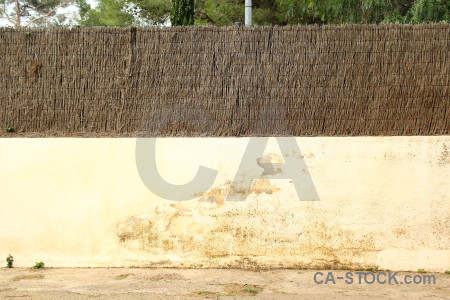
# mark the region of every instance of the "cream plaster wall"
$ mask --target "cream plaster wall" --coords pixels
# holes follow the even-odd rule
[[[305,164],[320,201],[300,201],[290,180],[270,175],[254,181],[245,201],[225,201],[229,192],[245,197],[245,191],[237,190],[232,183],[250,138],[161,138],[157,140],[156,159],[161,176],[171,183],[184,184],[194,177],[200,165],[217,170],[217,176],[211,188],[203,193],[195,191],[195,199],[181,202],[162,199],[147,189],[137,171],[135,154],[137,139],[102,139],[62,138],[34,139],[0,139],[0,255],[13,254],[16,266],[30,266],[41,259],[49,266],[162,266],[179,267],[374,267],[393,270],[417,270],[442,271],[450,269],[450,136],[435,137],[321,137],[295,138],[301,153],[281,151],[275,138],[270,138],[265,154],[273,162],[282,162],[294,158]],[[264,170],[254,161],[255,173]]]

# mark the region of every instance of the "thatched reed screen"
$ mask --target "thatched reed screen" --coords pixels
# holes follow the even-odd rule
[[[450,24],[429,25],[256,27],[252,28],[228,28],[206,27],[174,28],[61,28],[26,30],[0,29],[0,122],[2,127],[13,127],[15,132],[25,134],[35,132],[69,136],[90,133],[109,134],[115,136],[136,136],[140,131],[149,136],[304,136],[323,135],[330,136],[353,135],[446,135],[450,133]],[[2,136],[10,134],[2,128]]]

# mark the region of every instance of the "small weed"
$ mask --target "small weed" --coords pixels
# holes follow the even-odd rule
[[[14,128],[12,127],[7,127],[5,128],[6,132],[14,132]]]
[[[427,272],[423,269],[418,269],[417,272],[420,273],[425,273]]]
[[[31,36],[32,34],[32,33],[28,31],[29,32],[25,32],[26,37],[27,36]]]
[[[44,262],[40,261],[42,262],[36,262],[34,266],[32,267],[36,269],[40,269],[44,268],[45,265]]]
[[[450,275],[450,270],[447,270],[443,273],[448,274]]]
[[[123,274],[116,276],[117,281],[118,280],[121,280],[126,278],[130,276],[131,275],[133,274]]]
[[[211,295],[215,295],[218,293],[207,291],[200,291],[195,294],[205,296]]]
[[[253,285],[244,285],[240,290],[244,292],[249,294],[254,295],[258,294],[261,290],[262,289],[258,287]]]
[[[9,254],[6,259],[7,265],[8,268],[12,268],[13,266],[14,257],[10,254]]]
[[[241,295],[246,296],[254,296],[256,295],[263,290],[263,288],[258,286],[254,285],[247,284],[243,285],[235,283],[230,283],[232,284],[227,284],[224,288],[227,295],[230,296],[237,296]]]

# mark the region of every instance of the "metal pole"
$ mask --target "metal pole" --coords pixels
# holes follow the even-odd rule
[[[245,0],[245,26],[252,26],[252,0]]]

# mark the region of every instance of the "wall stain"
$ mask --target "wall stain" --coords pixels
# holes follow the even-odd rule
[[[286,157],[290,157],[299,159],[303,159],[305,156],[301,154],[298,154],[294,151],[290,152],[287,152],[283,155]]]
[[[438,163],[440,166],[444,166],[450,163],[450,153],[448,145],[445,143],[444,142],[442,150],[438,159]]]
[[[391,232],[398,237],[403,236],[407,234],[407,230],[404,228],[395,228],[391,229]]]
[[[228,195],[237,195],[244,200],[250,195],[273,194],[282,190],[275,185],[271,183],[269,179],[263,178],[261,179],[256,179],[248,190],[245,190],[245,188],[235,186],[231,181],[228,181],[220,187],[214,187],[206,191],[208,192],[195,194],[195,196],[199,197],[198,201],[203,202],[216,204],[219,207],[223,205]]]
[[[266,205],[267,201],[253,199],[239,205],[225,203],[219,206],[199,201],[186,201],[168,205],[159,206],[151,220],[134,216],[129,218],[119,225],[118,238],[122,246],[131,250],[140,250],[150,254],[179,255],[186,255],[186,266],[192,267],[197,264],[204,267],[211,263],[217,267],[237,268],[268,268],[293,266],[289,261],[290,257],[308,257],[300,267],[323,267],[338,268],[344,266],[361,267],[367,255],[378,251],[374,241],[374,233],[363,234],[355,230],[348,230],[317,217],[308,221],[293,213],[289,208],[282,205]],[[280,262],[280,257],[286,257],[285,262]],[[133,242],[139,241],[140,245],[136,246]],[[272,198],[269,202],[277,202]]]
[[[272,194],[281,190],[280,188],[273,184],[271,184],[269,179],[257,179],[250,188],[248,192],[248,194],[254,194],[259,195],[264,193],[265,194]]]
[[[226,195],[226,189],[218,187],[214,187],[216,188],[211,188],[211,189],[204,193],[199,194],[195,195],[200,197],[199,201],[204,202],[214,203],[218,206],[222,206],[224,204]]]
[[[123,222],[118,224],[118,235],[120,242],[125,242],[129,240],[134,240],[139,239],[145,234],[152,228],[152,223],[149,219],[141,218],[136,216],[132,216]]]

